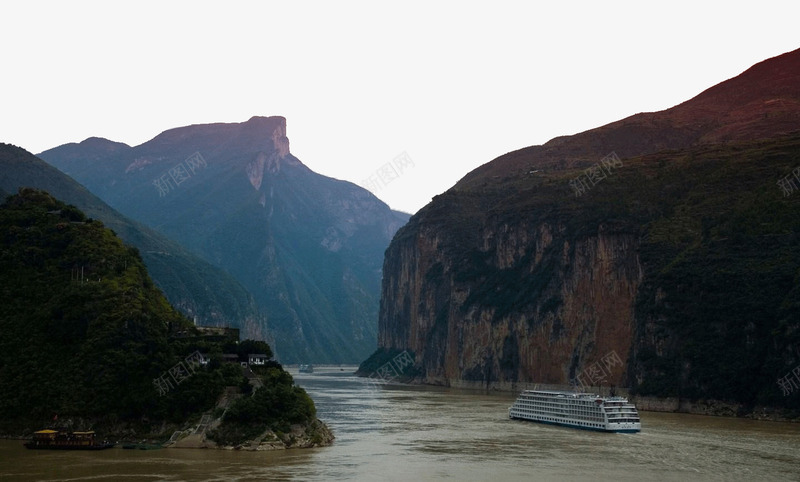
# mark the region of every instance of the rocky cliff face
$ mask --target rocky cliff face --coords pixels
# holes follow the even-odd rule
[[[416,214],[396,235],[385,255],[378,344],[384,353],[412,350],[422,382],[510,388],[521,383],[628,386],[644,395],[729,399],[746,404],[763,403],[786,405],[774,381],[800,361],[795,343],[800,295],[793,282],[800,271],[796,241],[800,230],[799,199],[776,187],[776,181],[792,174],[800,148],[796,133],[800,130],[800,50],[767,61],[671,110],[639,115],[591,131],[508,154],[477,169]],[[612,150],[621,156],[613,169],[603,162]]]
[[[637,252],[638,240],[630,234],[601,229],[597,233],[577,238],[570,236],[565,226],[546,220],[529,220],[516,224],[483,222],[475,226],[474,241],[480,243],[471,260],[456,255],[448,231],[425,229],[398,236],[387,251],[379,332],[379,346],[394,349],[409,349],[419,354],[428,382],[446,384],[456,380],[477,382],[491,386],[531,381],[552,384],[582,381],[582,370],[612,354],[627,361],[633,337],[634,317],[633,304],[643,275]],[[616,364],[607,371],[604,381],[619,386],[625,382],[624,366]]]

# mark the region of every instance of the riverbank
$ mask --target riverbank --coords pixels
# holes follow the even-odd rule
[[[291,425],[288,432],[275,431],[268,429],[253,438],[234,445],[221,445],[208,437],[204,431],[196,430],[173,438],[163,445],[169,448],[238,450],[255,451],[265,451],[320,447],[331,445],[335,438],[331,430],[320,419],[316,419],[307,425],[295,424]],[[214,428],[213,424],[210,429]]]
[[[273,431],[268,429],[252,439],[245,440],[235,445],[219,445],[206,434],[220,425],[221,419],[211,419],[209,414],[204,416],[181,425],[163,422],[156,428],[140,423],[129,423],[117,422],[113,424],[102,423],[102,421],[82,418],[65,418],[60,425],[47,427],[57,430],[70,431],[81,431],[94,430],[100,439],[112,441],[118,445],[136,444],[169,448],[195,448],[229,450],[245,450],[256,451],[319,447],[331,445],[336,438],[326,424],[316,418],[307,424],[292,424],[287,432]],[[0,434],[0,439],[19,440],[29,440],[35,431],[43,428],[31,422],[20,422],[14,431],[3,430]]]

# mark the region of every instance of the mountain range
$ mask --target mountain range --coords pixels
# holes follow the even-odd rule
[[[368,191],[353,184],[316,174],[290,153],[284,117],[254,117],[244,123],[194,125],[165,131],[146,143],[133,147],[96,137],[44,151],[38,156],[66,173],[123,214],[166,235],[196,255],[233,276],[251,294],[260,311],[266,314],[268,335],[274,337],[276,354],[284,362],[344,363],[362,360],[375,348],[383,252],[394,234],[410,216],[392,210]]]
[[[800,186],[800,119],[800,50],[767,60],[677,106],[660,112],[638,114],[601,127],[511,152],[475,169],[413,216],[395,236],[386,253],[379,322],[379,349],[364,366],[382,366],[384,357],[403,351],[413,352],[420,380],[433,384],[514,388],[523,383],[623,386],[638,394],[691,399],[713,398],[746,404],[800,405],[775,383],[800,363],[798,339],[800,312],[800,195],[790,182]]]

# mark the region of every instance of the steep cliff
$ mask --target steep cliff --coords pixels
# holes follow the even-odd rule
[[[641,114],[597,129],[507,154],[474,171],[411,218],[393,239],[385,258],[379,326],[379,347],[386,352],[413,351],[422,380],[431,383],[512,387],[518,383],[531,383],[628,386],[644,395],[729,399],[749,404],[798,405],[797,400],[783,396],[775,381],[800,362],[797,346],[800,266],[800,194],[783,190],[776,182],[793,174],[800,161],[800,50],[764,62],[673,109],[653,114]]]
[[[633,303],[643,275],[637,253],[638,237],[600,226],[598,232],[575,238],[567,227],[546,219],[536,221],[532,219],[514,225],[483,223],[475,226],[475,241],[481,243],[478,252],[461,252],[443,236],[437,236],[426,230],[392,244],[387,256],[379,345],[383,347],[411,350],[420,355],[429,383],[448,383],[454,379],[483,383],[529,381],[560,383],[575,379],[583,368],[612,352],[627,358],[633,335]],[[618,369],[608,381],[620,386],[624,372]],[[402,298],[389,295],[398,292],[404,293]]]

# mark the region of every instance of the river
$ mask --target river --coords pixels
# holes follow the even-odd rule
[[[365,480],[425,481],[430,480],[578,480],[800,480],[800,424],[770,422],[680,414],[641,412],[642,432],[635,434],[607,434],[508,420],[507,410],[515,397],[511,394],[487,394],[443,388],[395,385],[376,387],[352,375],[352,369],[328,368],[307,375],[292,371],[297,383],[305,388],[315,401],[319,417],[331,427],[337,438],[331,447],[268,452],[253,452],[193,449],[125,450],[118,448],[97,452],[29,451],[17,440],[0,440],[0,481],[30,481],[39,480],[146,481]]]

